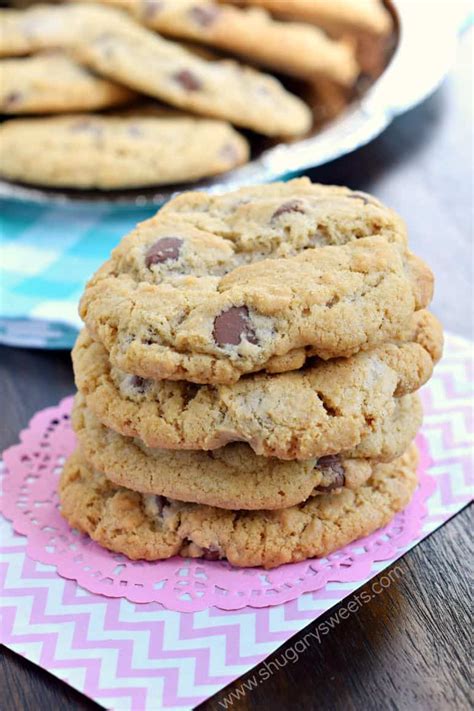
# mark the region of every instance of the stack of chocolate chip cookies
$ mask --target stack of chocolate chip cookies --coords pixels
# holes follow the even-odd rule
[[[72,352],[78,392],[72,417],[79,448],[66,462],[59,487],[62,512],[69,522],[105,547],[136,559],[158,560],[175,555],[225,559],[238,566],[273,566],[326,554],[381,527],[409,502],[416,486],[417,453],[413,441],[423,419],[417,390],[428,380],[442,349],[442,327],[428,310],[434,280],[428,267],[408,249],[405,226],[397,215],[367,194],[300,180],[248,188],[221,196],[190,192],[176,198],[124,238],[87,285],[79,310],[86,326]]]

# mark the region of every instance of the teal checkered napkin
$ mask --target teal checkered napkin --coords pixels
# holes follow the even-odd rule
[[[51,348],[71,348],[81,324],[77,312],[77,305],[86,281],[108,256],[115,245],[138,222],[154,214],[157,208],[125,208],[105,206],[49,206],[5,200],[1,205],[0,312],[0,343],[26,347]]]

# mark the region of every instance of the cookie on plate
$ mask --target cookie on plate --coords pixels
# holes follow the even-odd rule
[[[207,61],[141,26],[130,17],[112,7],[73,4],[69,6],[40,6],[24,12],[6,11],[0,15],[0,52],[4,54],[36,51],[41,48],[58,47],[68,48],[85,64],[98,73],[144,94],[164,101],[181,109],[228,121],[270,136],[295,136],[305,134],[312,126],[312,116],[310,110],[303,101],[286,90],[278,80],[271,76],[229,60]]]
[[[46,49],[60,48],[66,44],[64,40],[65,36],[72,42],[77,31],[76,21],[80,16],[79,8],[65,6],[66,14],[51,5],[38,5],[26,9],[0,8],[0,57],[11,57],[27,55]]]
[[[107,108],[130,102],[137,97],[135,93],[109,80],[99,77],[70,57],[60,52],[43,53],[23,58],[5,59],[0,60],[0,114],[47,113],[86,111]]]
[[[114,483],[142,493],[151,493],[183,501],[199,503],[227,509],[278,509],[301,503],[311,496],[334,491],[341,492],[344,488],[357,489],[371,476],[376,460],[338,456],[328,456],[301,462],[292,462],[256,456],[248,445],[241,443],[231,444],[214,451],[179,451],[147,448],[140,440],[123,436],[105,427],[86,406],[82,396],[77,395],[72,420],[79,442],[82,455],[93,468],[103,473]]]
[[[140,22],[164,35],[210,45],[245,58],[252,62],[296,77],[311,78],[322,75],[343,86],[352,85],[358,76],[359,69],[351,42],[334,41],[316,27],[302,23],[277,21],[262,9],[248,9],[223,5],[211,0],[162,0],[158,3],[153,0],[102,0],[102,4],[119,6],[135,16]]]
[[[248,142],[228,124],[221,121],[189,116],[157,116],[128,112],[124,116],[80,114],[66,116],[9,120],[0,125],[0,140],[2,148],[1,176],[6,179],[44,186],[99,189],[105,190],[177,183],[212,176],[229,170],[245,162],[249,154]]]
[[[366,31],[375,34],[383,35],[389,33],[392,27],[392,17],[381,0],[322,0],[238,0],[239,3],[264,7],[277,16],[294,18],[320,26],[330,34],[342,34],[350,30]]]
[[[246,441],[257,454],[285,459],[307,459],[353,448],[353,456],[389,459],[399,455],[413,437],[420,424],[421,415],[412,401],[402,403],[401,396],[415,391],[431,376],[433,365],[440,357],[442,346],[442,330],[435,317],[425,311],[417,313],[413,320],[412,340],[401,344],[386,344],[347,359],[326,362],[316,361],[302,370],[273,375],[257,374],[243,379],[232,385],[197,386],[183,381],[155,381],[128,374],[112,366],[102,344],[93,341],[86,330],[80,335],[72,352],[76,384],[90,408],[105,425],[127,436],[140,438],[147,446],[175,449],[215,449],[233,441]]]
[[[372,77],[378,76],[383,69],[393,44],[395,27],[391,14],[382,0],[238,0],[248,5],[266,8],[277,17],[314,24],[326,32],[332,38],[352,40],[355,44],[357,59],[363,72]]]
[[[171,200],[154,218],[142,223],[124,239],[90,281],[81,300],[80,314],[94,337],[105,345],[113,365],[125,371],[145,378],[187,380],[198,383],[229,383],[237,381],[242,375],[264,369],[274,372],[301,367],[307,354],[327,358],[350,355],[393,339],[404,339],[414,312],[427,306],[431,300],[433,277],[429,268],[406,248],[406,231],[397,215],[369,196],[342,188],[313,185],[305,179],[241,190],[221,196],[190,192]]]
[[[308,132],[312,123],[311,112],[303,101],[286,90],[276,78],[230,60],[206,61],[182,47],[155,34],[117,13],[114,18],[104,17],[102,34],[95,31],[90,41],[78,42],[74,49],[80,59],[98,72],[145,94],[165,101],[182,109],[230,121],[235,125],[252,129],[264,135],[286,137],[302,135]],[[100,8],[108,13],[114,12],[109,8]]]
[[[268,568],[313,557],[322,557],[357,539],[369,534],[386,524],[409,503],[417,484],[417,449],[413,444],[402,457],[390,463],[376,465],[369,480],[354,490],[345,487],[340,493],[329,493],[311,497],[303,504],[279,510],[233,511],[197,504],[184,503],[153,495],[144,495],[114,484],[102,474],[96,472],[87,464],[78,450],[67,461],[60,479],[59,495],[62,514],[71,526],[87,534],[100,545],[134,559],[159,560],[176,555],[227,560],[235,566],[262,566]]]

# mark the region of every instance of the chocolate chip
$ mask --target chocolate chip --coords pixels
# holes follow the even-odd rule
[[[330,309],[334,307],[340,300],[338,296],[336,295],[335,295],[325,303],[326,307]]]
[[[182,243],[181,239],[174,237],[165,237],[156,241],[148,250],[145,257],[145,263],[147,267],[158,263],[162,263],[168,261],[175,261],[178,259]]]
[[[208,7],[202,7],[196,6],[190,8],[189,13],[192,20],[202,27],[207,27],[211,25],[218,16],[220,12],[219,8],[210,6]]]
[[[200,390],[200,388],[198,385],[191,383],[186,383],[182,396],[183,402],[184,407],[187,407],[191,401],[195,398]]]
[[[196,91],[202,88],[202,84],[198,77],[193,73],[189,70],[181,70],[173,75],[174,80],[178,82],[185,90],[190,91]]]
[[[344,473],[344,468],[339,456],[337,455],[328,455],[319,458],[317,462],[317,466],[321,468],[328,469],[332,469]]]
[[[334,490],[343,487],[346,479],[343,476],[342,481],[335,477],[334,481],[329,484],[324,486],[322,485],[316,487],[316,490],[321,493],[329,493]]]
[[[238,154],[236,148],[233,144],[227,143],[219,150],[219,156],[227,163],[234,164],[237,162]]]
[[[135,137],[140,137],[144,134],[140,127],[137,126],[131,123],[128,127],[128,132],[130,136]]]
[[[210,548],[203,548],[202,551],[202,555],[203,559],[211,561],[220,559],[220,552],[217,550]]]
[[[216,343],[221,346],[230,345],[237,345],[241,342],[243,335],[251,344],[257,344],[258,341],[250,322],[248,309],[246,306],[236,307],[235,306],[223,312],[215,318],[214,323],[213,336]]]
[[[149,20],[153,18],[163,7],[163,2],[160,0],[143,0],[143,8],[142,13],[145,20]]]
[[[94,123],[87,119],[83,119],[75,122],[70,125],[70,130],[76,132],[88,132],[95,135],[96,137],[100,137],[103,133],[103,128]]]
[[[149,380],[137,375],[132,375],[129,382],[130,386],[138,392],[142,394],[146,391],[149,386]]]
[[[272,216],[272,220],[276,219],[282,215],[286,213],[292,213],[294,212],[304,214],[305,212],[302,202],[300,200],[294,199],[284,203],[276,210]]]
[[[318,469],[328,470],[333,479],[329,484],[316,487],[318,491],[326,493],[345,485],[345,469],[343,464],[337,455],[330,455],[319,458],[316,465]]]
[[[11,108],[20,103],[23,97],[22,92],[16,91],[12,91],[6,95],[3,105],[7,108]]]
[[[164,497],[159,495],[155,495],[155,501],[158,511],[158,515],[161,515],[163,511],[164,506],[167,504],[167,499]]]
[[[106,59],[111,59],[114,53],[115,44],[114,43],[114,39],[112,34],[108,32],[100,34],[94,41],[94,44],[99,50]]]

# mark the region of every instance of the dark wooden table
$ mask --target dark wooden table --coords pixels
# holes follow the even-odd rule
[[[469,708],[469,575],[466,567],[472,558],[469,531],[473,529],[469,511],[464,511],[399,561],[391,585],[304,652],[295,663],[291,663],[231,707],[235,709],[389,709],[442,711]],[[438,278],[434,310],[450,331],[472,337],[472,115],[471,62],[473,46],[472,32],[463,38],[455,71],[441,89],[425,103],[397,121],[376,141],[351,155],[312,172],[312,177],[323,182],[344,184],[372,192],[399,211],[407,220],[413,249],[429,261]],[[17,441],[17,434],[36,410],[55,403],[74,389],[69,354],[5,348],[0,350],[0,398],[4,408],[0,445],[1,449]],[[61,682],[5,649],[0,663],[1,707],[6,711],[34,711],[48,707],[56,711],[99,708]],[[201,706],[207,711],[223,709],[219,702],[242,683],[241,679]],[[305,630],[313,629],[335,611],[331,611]],[[273,656],[280,657],[287,644]],[[291,640],[292,645],[304,632]],[[371,582],[364,589],[370,593]]]

